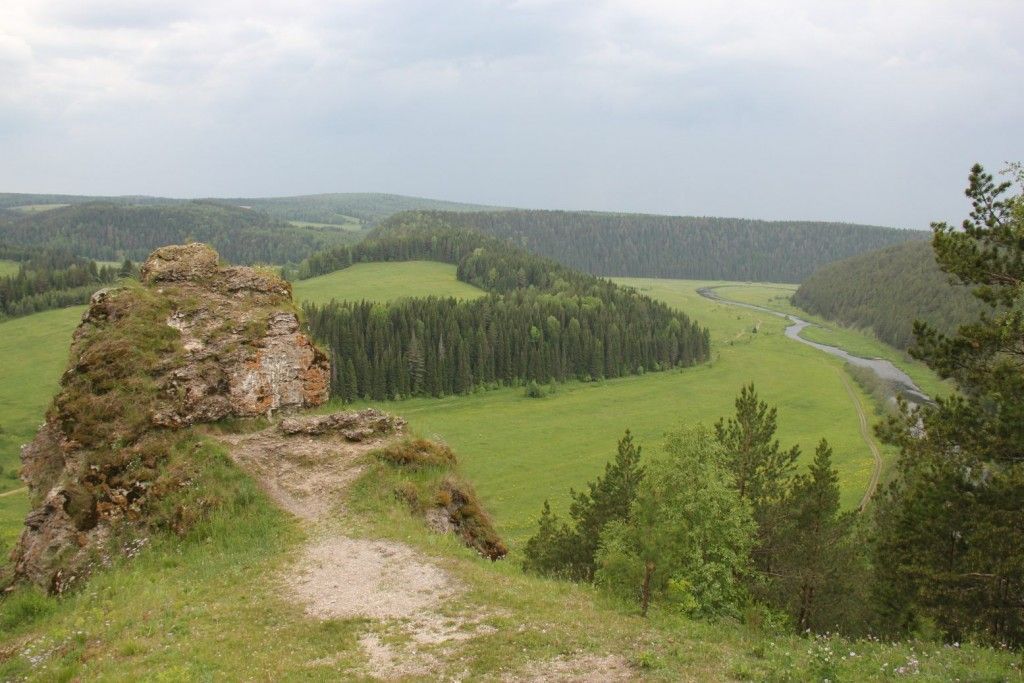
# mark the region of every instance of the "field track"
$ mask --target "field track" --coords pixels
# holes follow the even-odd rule
[[[880,450],[871,435],[866,415],[862,405],[855,393],[845,372],[836,368],[836,372],[840,375],[847,392],[857,412],[860,424],[860,431],[863,439],[871,451],[874,461],[871,477],[859,505],[861,511],[865,510],[876,490],[880,479],[883,462]]]

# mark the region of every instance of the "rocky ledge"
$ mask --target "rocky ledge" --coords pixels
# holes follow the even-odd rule
[[[320,405],[328,399],[330,368],[327,358],[301,329],[288,283],[267,269],[220,266],[217,252],[202,244],[161,247],[147,259],[141,270],[141,284],[97,291],[72,339],[70,363],[45,422],[33,442],[22,449],[22,475],[35,503],[13,555],[15,579],[25,579],[59,593],[101,555],[113,529],[123,539],[125,530],[145,525],[146,501],[159,486],[172,434],[189,425],[232,417],[250,417]]]

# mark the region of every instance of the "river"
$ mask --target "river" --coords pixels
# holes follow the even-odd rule
[[[909,402],[919,405],[932,402],[930,397],[921,390],[906,373],[887,360],[879,358],[865,358],[854,355],[841,348],[816,342],[803,338],[800,334],[805,328],[814,324],[795,315],[784,313],[760,306],[727,299],[715,291],[718,287],[704,287],[697,290],[701,296],[722,303],[754,310],[789,320],[791,323],[785,330],[786,337],[842,359],[852,365],[869,369],[878,377],[890,385]]]

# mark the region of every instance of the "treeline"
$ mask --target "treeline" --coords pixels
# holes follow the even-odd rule
[[[512,242],[525,250],[554,259],[576,269],[603,276],[616,276],[801,282],[823,264],[863,252],[926,237],[926,232],[827,222],[775,222],[728,218],[663,216],[585,212],[508,210],[484,212],[429,213],[425,216],[440,219],[454,227],[473,228]]]
[[[54,247],[99,260],[145,259],[152,250],[167,244],[200,241],[212,244],[226,260],[236,263],[297,263],[316,251],[346,239],[346,233],[335,229],[293,226],[272,218],[261,212],[217,203],[196,201],[176,204],[143,206],[112,203],[90,203],[30,213],[0,225],[0,239],[16,245]]]
[[[984,307],[964,285],[951,283],[949,276],[940,270],[930,244],[923,242],[912,242],[856,256],[823,266],[802,284],[793,297],[793,303],[807,311],[849,326],[871,329],[878,338],[898,348],[907,349],[914,341],[913,326],[915,320],[923,320],[945,334],[951,334],[961,325],[976,317]]]
[[[312,334],[332,350],[332,394],[348,401],[362,397],[377,400],[417,395],[438,396],[467,393],[480,386],[511,385],[530,380],[542,383],[608,378],[691,365],[709,358],[708,336],[697,325],[638,297],[611,306],[602,300],[545,294],[532,289],[464,302],[449,298],[404,299],[386,305],[363,302],[335,302],[322,306],[305,306],[305,314]]]
[[[490,296],[471,301],[432,298],[400,300],[392,303],[341,302],[303,307],[313,336],[329,347],[333,362],[332,392],[345,400],[464,393],[481,387],[529,382],[561,382],[569,379],[596,380],[696,364],[710,358],[710,333],[681,313],[636,292],[524,252],[491,237],[474,232],[450,228],[437,219],[405,215],[354,248],[336,248],[303,262],[302,272],[309,274],[332,271],[356,261],[428,259],[457,264],[458,278],[488,291]]]
[[[104,285],[112,283],[120,277],[133,275],[134,267],[129,261],[118,267],[98,266],[96,262],[76,256],[64,249],[44,248],[30,248],[0,244],[0,258],[19,261],[19,269],[16,274],[0,278],[0,317],[15,317],[57,308],[86,303],[93,292]]]
[[[606,297],[633,296],[609,281],[573,269],[551,259],[529,253],[501,239],[470,229],[453,227],[443,214],[402,213],[386,221],[363,241],[355,245],[340,245],[314,254],[300,264],[293,274],[298,279],[305,279],[339,270],[359,262],[433,260],[457,265],[457,279],[491,292],[504,292],[531,287],[546,291]]]

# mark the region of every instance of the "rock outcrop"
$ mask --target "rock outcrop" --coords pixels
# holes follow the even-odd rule
[[[70,365],[62,379],[62,386],[36,438],[22,450],[23,477],[36,503],[12,557],[16,576],[59,592],[101,557],[112,532],[143,526],[145,505],[158,486],[171,435],[189,425],[232,417],[253,417],[323,404],[328,398],[330,370],[327,358],[300,328],[289,284],[270,271],[243,267],[220,267],[217,253],[203,244],[164,247],[154,252],[141,268],[142,284],[97,291],[72,340]]]
[[[406,420],[373,408],[369,408],[362,411],[341,412],[317,416],[284,418],[279,425],[279,430],[286,435],[321,435],[334,433],[339,434],[351,442],[361,442],[369,439],[402,431],[406,425]]]

